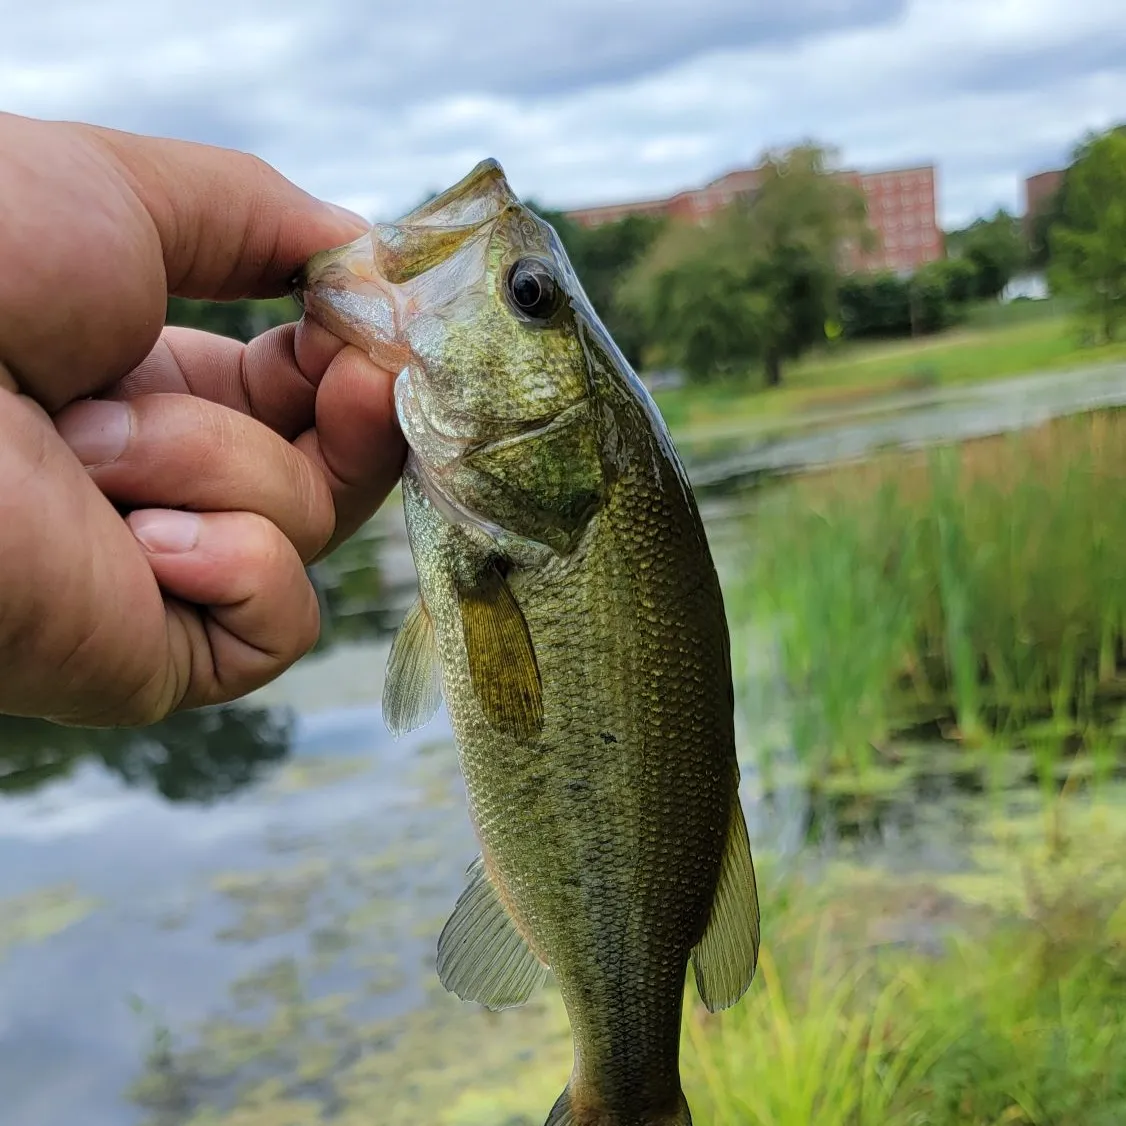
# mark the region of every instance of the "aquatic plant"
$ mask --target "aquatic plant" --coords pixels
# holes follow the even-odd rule
[[[978,840],[977,865],[970,875],[927,885],[926,876],[899,877],[839,864],[823,883],[808,887],[779,918],[764,953],[761,980],[743,1004],[716,1019],[697,1006],[688,1015],[687,1089],[701,1119],[718,1126],[972,1126],[1121,1123],[1126,1118],[1126,876],[1117,860],[1125,840],[1120,806],[1092,810],[1073,799],[1067,802],[1066,850],[1048,849],[1037,812],[985,822]]]
[[[1126,558],[1126,492],[1120,485],[1126,450],[1126,412],[1110,411],[1057,421],[1028,432],[920,453],[886,455],[867,464],[816,474],[778,489],[765,499],[746,532],[754,547],[752,563],[732,593],[732,612],[757,615],[773,625],[793,706],[796,748],[815,778],[832,769],[864,770],[892,735],[924,722],[969,748],[990,743],[1034,749],[1041,772],[1052,775],[1060,754],[1082,749],[1107,753],[1107,732],[1114,732],[1125,685],[1126,598],[1120,561]]]
[[[683,1078],[698,1121],[713,1126],[1103,1126],[1126,1120],[1126,936],[1126,802],[1117,784],[1097,803],[1073,794],[1060,799],[1060,828],[1049,840],[1034,795],[1025,795],[996,817],[979,797],[960,870],[895,872],[863,856],[841,857],[818,874],[765,854],[761,873],[767,934],[759,978],[739,1006],[708,1015],[688,986]],[[143,1075],[132,1093],[152,1126],[290,1126],[318,1123],[459,1126],[539,1126],[571,1061],[567,1024],[557,993],[549,987],[525,1008],[485,1016],[432,986],[422,1005],[391,1019],[370,1020],[360,997],[324,992],[336,983],[318,982],[316,957],[269,962],[234,985],[229,1007],[195,1032],[153,1027]]]

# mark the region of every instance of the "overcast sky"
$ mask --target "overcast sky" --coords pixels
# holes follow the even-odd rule
[[[178,4],[150,0],[0,0],[0,108],[35,116],[68,118],[243,148],[262,156],[308,190],[377,218],[391,218],[460,177],[484,155],[500,159],[516,192],[554,206],[573,206],[668,194],[751,162],[764,147],[813,138],[838,147],[844,164],[867,169],[934,161],[938,165],[940,221],[953,226],[1000,205],[1019,208],[1023,176],[1060,163],[1083,132],[1126,118],[1126,27],[1122,0],[642,0],[428,0],[391,4],[378,0],[202,0]]]

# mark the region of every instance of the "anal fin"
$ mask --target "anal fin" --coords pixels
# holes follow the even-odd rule
[[[545,980],[548,972],[519,933],[488,876],[482,858],[478,857],[468,869],[469,881],[439,938],[437,963],[438,975],[444,987],[465,1001],[478,1002],[493,1011],[522,1005]]]
[[[383,694],[382,707],[385,724],[396,739],[432,720],[441,702],[442,692],[435,635],[432,621],[419,597],[409,609],[391,647]]]
[[[706,1007],[713,1012],[729,1007],[739,1000],[750,984],[757,966],[760,937],[760,913],[755,876],[744,815],[736,792],[734,797],[718,883],[707,929],[692,953],[692,958],[697,989]]]

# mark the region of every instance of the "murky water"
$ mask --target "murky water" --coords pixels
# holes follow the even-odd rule
[[[935,443],[986,437],[1033,426],[1070,413],[1126,405],[1126,364],[1111,365],[1015,378],[985,384],[892,394],[851,409],[809,414],[782,432],[765,437],[715,431],[704,441],[690,443],[685,451],[696,487],[728,489],[766,474],[791,472],[862,458],[882,449],[923,447]]]
[[[462,873],[475,851],[444,713],[425,729],[397,743],[384,730],[378,705],[390,632],[413,592],[414,578],[396,504],[318,575],[328,622],[322,647],[273,685],[236,707],[185,716],[140,733],[83,732],[0,718],[0,1120],[7,1126],[182,1124],[202,1105],[228,1106],[239,1082],[283,1082],[270,1105],[296,1107],[292,1121],[309,1121],[309,1105],[330,1111],[344,1090],[383,1075],[375,1061],[391,1038],[386,1021],[435,1010],[434,938],[462,886]],[[755,838],[781,855],[880,829],[873,840],[907,865],[934,847],[935,833],[913,834],[913,803],[842,796],[816,819],[804,794],[778,785],[767,796],[753,767],[756,741],[785,757],[787,737],[769,653],[749,627],[736,623],[732,634],[740,656],[740,726],[746,770],[744,797]],[[822,431],[791,440],[785,458],[747,451],[724,472],[748,480],[755,468],[806,463],[943,431],[961,436],[1004,420],[1039,421],[1043,411],[1011,382],[1002,393],[852,423],[834,438]],[[343,997],[348,1009],[317,1011],[328,1056],[317,1066],[279,1051],[285,1036],[250,1042],[247,1029],[270,1024],[254,1005],[294,989],[311,998]],[[740,563],[728,534],[745,500],[735,488],[702,504],[726,576]],[[1051,391],[1054,412],[1126,394],[1126,379],[1094,373]],[[190,1073],[170,1070],[168,1036],[180,1047],[213,1021],[232,1065],[197,1059]],[[916,784],[935,810],[959,788],[957,777],[939,773]],[[949,802],[948,827],[958,831],[957,808]],[[288,1123],[282,1112],[251,1121]],[[701,480],[719,480],[714,468],[700,468]],[[1046,383],[1032,396],[1045,409]],[[145,1074],[144,1092],[130,1089]]]

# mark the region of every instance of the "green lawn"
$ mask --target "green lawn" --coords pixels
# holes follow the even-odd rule
[[[872,343],[846,342],[810,355],[784,370],[781,388],[764,390],[753,372],[747,380],[702,386],[698,385],[657,392],[657,401],[672,430],[697,436],[757,423],[765,426],[806,414],[837,410],[895,392],[974,383],[996,378],[1126,360],[1126,342],[1097,347],[1085,346],[1075,319],[1060,313],[1032,318],[1020,305],[999,324],[971,324],[916,340],[898,340]]]

